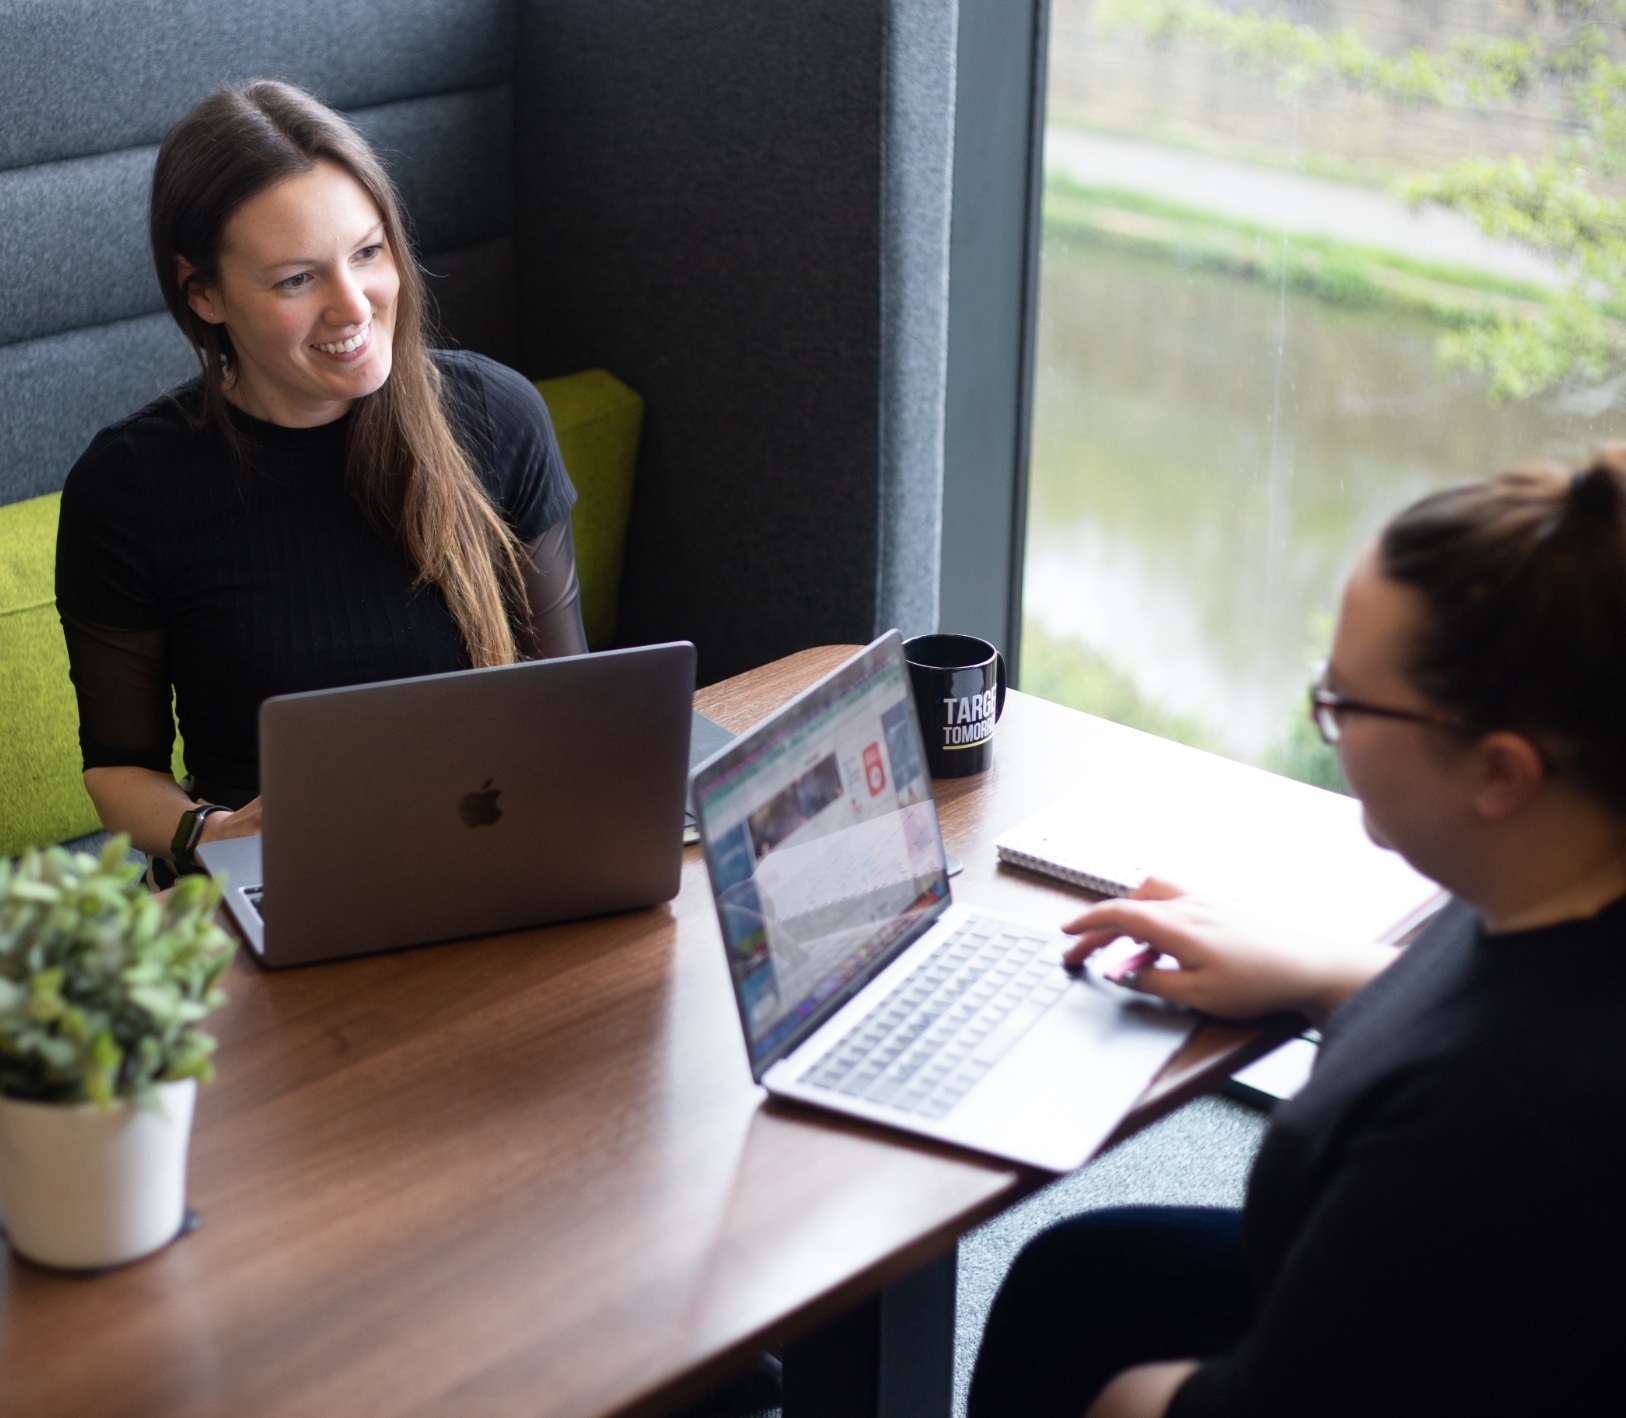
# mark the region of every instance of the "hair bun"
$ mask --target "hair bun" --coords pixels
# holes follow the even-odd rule
[[[1591,467],[1574,473],[1570,479],[1569,500],[1573,509],[1583,515],[1604,520],[1612,520],[1618,516],[1623,501],[1620,484],[1613,469],[1601,463],[1594,463]]]

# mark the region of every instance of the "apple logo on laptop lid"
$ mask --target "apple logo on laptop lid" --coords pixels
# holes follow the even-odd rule
[[[493,780],[488,777],[479,790],[465,794],[459,806],[459,814],[465,826],[472,829],[481,826],[495,825],[503,815],[497,801],[502,790],[492,786]]]

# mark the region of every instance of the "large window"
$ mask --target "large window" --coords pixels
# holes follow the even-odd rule
[[[1354,557],[1389,515],[1422,492],[1540,456],[1570,456],[1626,430],[1615,369],[1614,257],[1561,227],[1558,205],[1601,201],[1609,214],[1609,103],[1581,92],[1619,45],[1619,34],[1585,28],[1605,7],[1369,0],[1242,6],[1190,0],[1052,0],[1043,230],[1023,614],[1022,686],[1034,693],[1332,787],[1337,769],[1303,718],[1304,686],[1329,637],[1340,585]],[[1486,226],[1521,232],[1537,244],[1486,235]],[[1428,192],[1451,203],[1407,201]]]

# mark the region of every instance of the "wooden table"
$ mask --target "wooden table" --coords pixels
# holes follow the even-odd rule
[[[218,1018],[219,1080],[201,1093],[189,1175],[202,1229],[146,1261],[96,1278],[63,1277],[8,1257],[0,1261],[0,1410],[15,1415],[343,1415],[585,1415],[665,1411],[768,1343],[807,1332],[950,1250],[956,1237],[1046,1180],[1016,1168],[765,1103],[750,1078],[702,861],[687,848],[680,895],[669,905],[621,916],[272,974],[239,960],[227,981],[232,1000]],[[1053,798],[1076,762],[1078,714],[1012,693],[987,777],[937,785],[946,845],[967,863],[954,888],[962,899],[1054,919],[1077,907],[1079,895],[994,865],[993,836]],[[697,708],[740,731],[847,656],[849,646],[807,651],[699,693]],[[1141,1125],[1275,1042],[1244,1031],[1207,1027],[1169,1066],[1126,1127]]]

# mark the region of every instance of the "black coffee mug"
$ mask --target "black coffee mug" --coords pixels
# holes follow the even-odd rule
[[[991,643],[973,636],[933,633],[908,639],[903,645],[931,775],[935,778],[967,777],[984,771],[991,765],[993,728],[1003,709],[1008,681],[1003,657]]]

